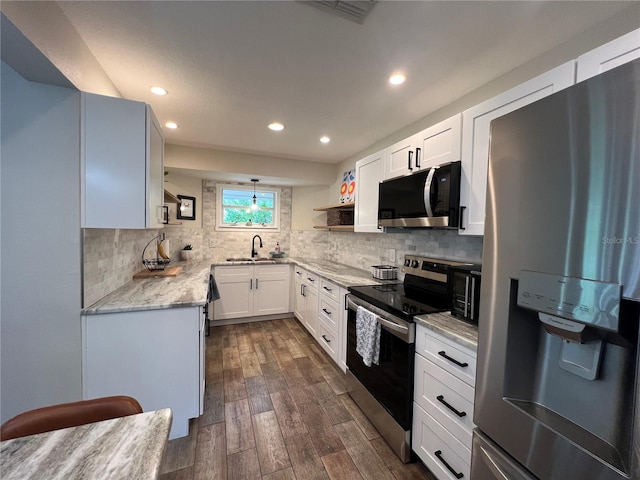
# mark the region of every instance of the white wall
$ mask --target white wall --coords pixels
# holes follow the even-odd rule
[[[329,190],[327,186],[311,186],[309,187],[294,187],[292,190],[292,215],[291,230],[312,230],[314,226],[326,225],[326,212],[317,212],[312,209],[333,203],[337,203],[337,200],[333,201],[329,200]]]
[[[203,222],[203,210],[202,179],[172,172],[164,176],[165,182],[165,189],[175,195],[182,195],[196,197],[195,206],[195,220],[177,219],[177,204],[166,204],[169,208],[169,219],[170,223],[181,223],[184,227],[195,228],[202,228]]]
[[[194,171],[222,173],[240,174],[245,176],[246,180],[228,179],[232,181],[248,181],[251,177],[260,178],[262,183],[267,184],[282,185],[282,183],[273,183],[269,178],[288,179],[293,182],[287,184],[328,185],[333,181],[334,165],[317,162],[305,161],[298,161],[284,158],[210,149],[168,144],[165,147],[165,168],[177,168]]]
[[[46,405],[81,399],[81,337],[80,316],[81,294],[80,188],[79,169],[80,94],[75,90],[28,82],[3,62],[1,66],[1,193],[1,369],[0,412],[2,421],[26,410]]]

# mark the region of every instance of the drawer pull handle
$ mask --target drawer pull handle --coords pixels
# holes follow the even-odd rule
[[[451,357],[447,355],[445,351],[439,351],[438,354],[444,358],[457,365],[463,368],[468,366],[468,363],[464,362],[460,362]]]
[[[322,335],[322,338],[326,341],[324,342],[331,343],[331,339],[330,341],[325,335]]]
[[[442,464],[458,479],[463,478],[463,473],[456,472],[444,459],[442,456],[442,454],[441,450],[438,450],[434,452],[435,455]]]
[[[462,412],[459,411],[447,402],[444,399],[443,395],[440,395],[436,397],[436,399],[450,410],[456,414],[457,416],[462,417],[466,416],[466,412],[462,411]]]
[[[332,289],[325,286],[322,288],[328,292],[332,292]]]
[[[324,308],[321,310],[326,314],[330,316],[331,316],[331,312]]]
[[[307,278],[307,279],[309,282],[314,283],[315,281],[315,279],[308,277]]]

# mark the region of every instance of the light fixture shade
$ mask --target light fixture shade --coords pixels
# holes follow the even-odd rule
[[[256,183],[260,180],[258,179],[251,179],[251,183],[252,181],[254,185],[254,192],[252,200],[252,204],[249,208],[253,211],[255,211],[259,209],[258,203],[257,205],[256,188]]]

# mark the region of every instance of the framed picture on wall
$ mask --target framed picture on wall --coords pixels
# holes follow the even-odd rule
[[[177,218],[180,219],[195,220],[195,204],[196,198],[191,196],[177,195],[181,202],[177,210]]]

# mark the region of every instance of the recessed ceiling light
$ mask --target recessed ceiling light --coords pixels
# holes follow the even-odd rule
[[[274,131],[281,131],[285,128],[284,125],[278,122],[275,122],[268,125],[268,128]]]
[[[169,121],[171,122],[165,122],[165,126],[170,129],[176,129],[180,126],[177,123]]]
[[[403,84],[406,79],[405,75],[401,74],[397,73],[399,74],[394,74],[390,76],[389,81],[390,84],[396,85]]]
[[[330,138],[328,136],[324,136],[320,138],[320,142],[324,143],[325,144],[330,142]]]
[[[165,89],[161,87],[157,86],[152,86],[151,88],[150,86],[150,91],[156,95],[163,96],[168,94],[168,91]]]

